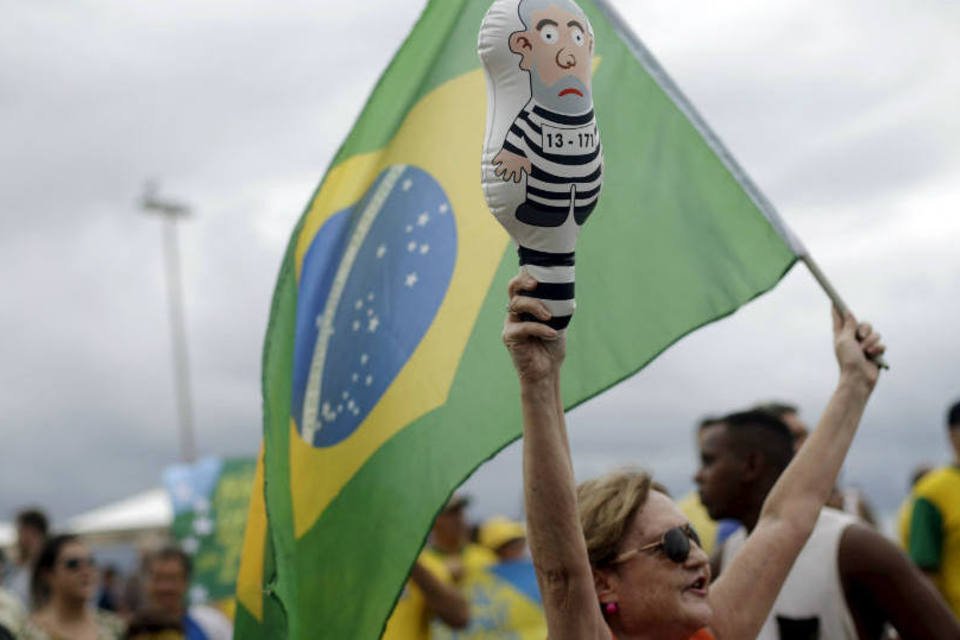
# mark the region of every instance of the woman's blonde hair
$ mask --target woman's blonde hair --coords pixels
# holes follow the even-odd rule
[[[603,567],[611,565],[618,555],[621,544],[636,514],[646,502],[651,489],[666,494],[665,487],[653,481],[647,472],[635,469],[625,469],[583,482],[577,488],[578,511],[591,565],[595,567]]]

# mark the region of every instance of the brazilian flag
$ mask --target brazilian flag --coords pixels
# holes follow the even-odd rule
[[[508,279],[518,271],[516,251],[485,205],[479,179],[487,97],[476,49],[477,33],[490,0],[432,0],[385,72],[292,233],[277,282],[263,354],[264,454],[260,480],[264,501],[250,521],[238,592],[237,637],[328,638],[358,640],[378,638],[438,508],[475,468],[521,434],[518,384],[500,339]],[[632,375],[681,336],[732,311],[776,284],[797,259],[795,246],[774,212],[649,55],[604,2],[580,0],[595,30],[594,106],[605,145],[605,191],[577,245],[577,314],[570,328],[562,393],[572,407]]]

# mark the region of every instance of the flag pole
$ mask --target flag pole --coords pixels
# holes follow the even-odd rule
[[[820,268],[806,250],[799,254],[799,258],[807,267],[810,272],[839,312],[843,316],[850,312],[849,308],[845,303],[835,288]],[[870,358],[882,369],[889,369],[889,365],[882,356],[877,356]]]

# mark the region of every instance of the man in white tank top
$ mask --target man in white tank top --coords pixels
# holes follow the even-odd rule
[[[960,625],[941,598],[897,546],[853,516],[825,507],[813,532],[788,575],[758,640],[881,640],[887,622],[897,629],[902,640],[960,639]],[[705,429],[700,440],[701,466],[695,477],[702,500],[712,519],[735,518],[745,526],[727,540],[718,557],[720,571],[740,549],[759,518],[764,499],[794,453],[791,432],[781,420],[767,412],[754,410],[730,415]]]
[[[824,508],[808,541],[802,550],[785,582],[771,612],[757,640],[776,640],[792,638],[858,639],[856,628],[846,602],[837,562],[830,559],[836,559],[843,531],[858,520],[853,516],[830,508]],[[720,551],[721,572],[739,551],[746,539],[746,530],[741,528],[729,538]],[[820,635],[812,635],[815,630]]]

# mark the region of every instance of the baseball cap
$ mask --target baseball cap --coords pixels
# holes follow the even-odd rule
[[[526,536],[524,525],[508,518],[500,516],[495,516],[485,521],[480,527],[478,537],[480,544],[494,551],[498,550],[502,546],[507,543],[517,539],[524,539]]]

